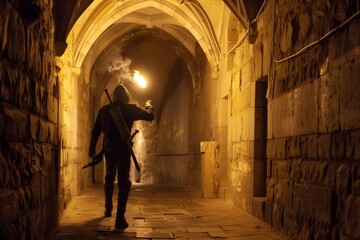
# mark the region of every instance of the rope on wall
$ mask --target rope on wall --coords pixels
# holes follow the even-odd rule
[[[307,45],[297,52],[289,56],[282,59],[277,59],[274,54],[274,51],[273,54],[273,59],[276,63],[280,63],[295,57],[297,56],[311,47],[315,45],[320,43],[345,26],[358,16],[360,15],[360,11],[358,11],[350,17],[341,24],[330,31],[323,36],[319,39]],[[274,41],[273,42],[274,44]]]

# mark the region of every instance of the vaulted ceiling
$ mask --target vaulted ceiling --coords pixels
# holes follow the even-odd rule
[[[54,0],[53,6],[53,10],[55,22],[55,34],[56,52],[57,56],[61,56],[65,50],[67,46],[66,39],[71,29],[77,20],[81,15],[89,6],[94,0]],[[264,1],[265,0],[222,0],[230,9],[242,24],[245,25],[255,19],[256,15]],[[159,14],[159,19],[161,19],[161,13],[157,10],[153,8],[148,8],[141,11],[137,12],[137,14],[154,15]],[[196,2],[196,0],[177,0],[181,3],[188,2]],[[135,15],[132,17],[136,17]]]

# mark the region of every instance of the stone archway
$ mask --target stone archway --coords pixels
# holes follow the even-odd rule
[[[75,24],[69,35],[70,42],[73,42],[73,66],[80,69],[86,57],[90,52],[91,47],[100,36],[109,28],[114,24],[124,22],[134,24],[129,26],[128,31],[139,25],[147,25],[147,27],[158,26],[179,40],[179,41],[194,54],[195,48],[193,39],[200,44],[210,65],[213,77],[217,77],[220,52],[219,47],[211,26],[208,22],[205,22],[206,15],[201,8],[179,3],[175,3],[171,1],[150,0],[152,1],[134,1],[120,2],[114,1],[94,1]],[[180,38],[181,36],[177,29],[171,26],[179,26],[188,30],[192,37],[191,42],[188,42],[187,38]],[[154,15],[148,16],[142,14],[141,10],[151,8],[157,10]],[[158,18],[155,14],[164,13]],[[119,37],[119,33],[112,33]]]

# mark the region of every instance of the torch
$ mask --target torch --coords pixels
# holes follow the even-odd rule
[[[146,95],[147,100],[149,100],[149,97],[146,90],[147,84],[146,80],[145,79],[142,75],[140,75],[139,71],[135,70],[134,73],[134,79],[139,86],[144,89],[144,91]]]

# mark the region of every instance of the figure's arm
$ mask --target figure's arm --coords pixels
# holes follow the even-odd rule
[[[150,121],[154,120],[155,117],[154,108],[151,100],[148,100],[145,104],[145,109],[143,109],[139,107],[136,106],[136,110],[134,114],[135,116],[135,120],[143,120]]]

